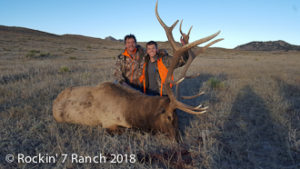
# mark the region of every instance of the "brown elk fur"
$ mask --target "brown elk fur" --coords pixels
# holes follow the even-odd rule
[[[139,128],[147,131],[156,130],[167,134],[172,137],[174,137],[178,131],[177,116],[170,104],[168,97],[152,96],[148,96],[129,88],[117,84],[106,82],[94,87],[82,86],[84,87],[70,87],[61,92],[55,100],[53,104],[53,116],[57,122],[63,122],[94,126],[96,125],[100,125],[104,128],[114,130],[118,127],[135,128]]]

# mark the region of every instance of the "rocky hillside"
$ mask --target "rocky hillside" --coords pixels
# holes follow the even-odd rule
[[[111,36],[109,36],[104,39],[106,40],[116,41],[123,42],[123,40],[121,39],[118,40]]]
[[[233,48],[239,50],[254,51],[284,51],[295,50],[300,51],[300,46],[294,45],[292,45],[284,41],[280,40],[278,41],[272,41],[262,42],[256,41],[252,42],[242,45],[238,46],[235,48]]]

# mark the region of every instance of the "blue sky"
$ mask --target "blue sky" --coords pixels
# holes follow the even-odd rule
[[[136,35],[138,41],[147,41],[151,40],[160,41],[166,41],[167,39],[163,30],[156,19],[154,11],[156,0],[50,0],[0,0],[0,25],[13,26],[20,26],[57,34],[77,34],[101,38],[105,38],[109,35],[121,40],[127,34],[132,33]],[[238,45],[254,41],[284,40],[292,44],[300,45],[300,0],[168,0],[159,0],[158,9],[161,17],[167,25],[171,25],[176,20],[184,19],[183,26],[183,30],[187,31],[192,24],[193,26],[190,41],[192,41],[211,34],[221,30],[220,38],[225,38],[225,40],[214,45],[216,47],[234,48]],[[175,40],[179,41],[179,23],[173,32]]]

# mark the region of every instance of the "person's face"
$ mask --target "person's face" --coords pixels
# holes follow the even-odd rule
[[[147,54],[152,58],[156,55],[157,51],[157,49],[155,45],[154,44],[152,45],[147,45]]]
[[[133,52],[134,51],[136,47],[136,43],[134,39],[132,38],[128,38],[130,39],[126,39],[125,45],[126,49],[130,52]]]

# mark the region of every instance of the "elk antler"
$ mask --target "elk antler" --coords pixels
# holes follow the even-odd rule
[[[171,87],[170,89],[171,78],[175,68],[180,58],[183,54],[185,52],[189,50],[190,55],[182,73],[179,79],[176,83],[177,85],[183,81],[186,77],[186,73],[189,67],[194,59],[199,53],[203,53],[208,47],[224,39],[218,39],[211,42],[205,46],[195,55],[194,54],[190,49],[198,45],[206,42],[209,41],[215,37],[221,32],[219,31],[214,34],[204,38],[195,41],[191,43],[188,43],[189,37],[190,32],[192,27],[190,29],[187,35],[183,33],[182,34],[181,28],[182,20],[180,26],[180,30],[183,39],[186,44],[185,45],[181,47],[177,46],[175,41],[173,37],[172,31],[178,22],[178,20],[170,27],[167,26],[162,20],[159,16],[157,8],[158,6],[158,1],[156,2],[155,13],[157,18],[159,22],[164,29],[169,42],[171,44],[173,51],[173,58],[171,61],[170,68],[169,66],[165,84],[166,86],[166,90],[167,94],[170,99],[172,104],[177,108],[188,113],[195,114],[200,114],[205,113],[208,107],[202,107],[201,103],[199,106],[193,107],[185,104],[177,100],[173,93]],[[195,96],[190,96],[193,97]]]
[[[204,47],[202,47],[196,54],[190,49],[189,51],[188,49],[189,57],[179,78],[180,79],[175,82],[176,86],[176,93],[178,96],[179,90],[179,85],[184,79],[189,78],[194,78],[199,76],[200,74],[195,75],[186,77],[186,73],[187,71],[192,62],[195,58],[195,57],[201,53],[202,53],[210,46],[224,39],[217,39],[208,44]],[[189,39],[190,31],[191,33],[192,25],[190,28],[188,32],[188,34],[183,33],[182,30],[182,24],[183,20],[181,20],[180,25],[180,26],[179,30],[182,36],[182,41],[183,39],[184,43],[188,43]],[[182,99],[192,99],[199,96],[204,94],[204,92],[199,92],[199,93],[193,96],[181,96]]]

